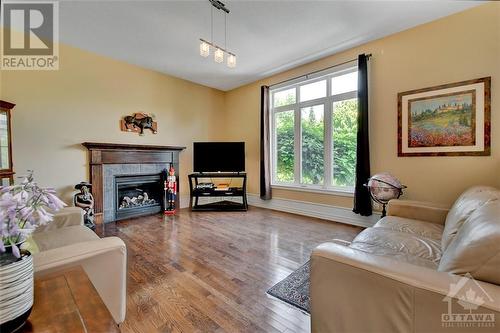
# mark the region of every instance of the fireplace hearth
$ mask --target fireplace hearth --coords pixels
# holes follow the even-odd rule
[[[139,175],[115,176],[115,193],[116,197],[115,204],[115,216],[116,220],[153,214],[157,213],[161,211],[161,203],[162,193],[161,178],[160,174],[155,174],[153,175]]]

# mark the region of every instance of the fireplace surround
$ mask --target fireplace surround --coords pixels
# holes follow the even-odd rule
[[[106,223],[118,220],[127,217],[117,214],[117,205],[120,204],[116,196],[117,187],[116,182],[122,178],[133,177],[140,177],[153,176],[158,177],[162,170],[166,168],[172,163],[176,171],[177,180],[179,185],[178,173],[179,171],[179,154],[185,147],[171,146],[141,145],[85,142],[81,144],[89,150],[89,172],[92,185],[92,193],[94,197],[96,215],[102,215],[102,221]],[[156,212],[152,210],[146,214],[152,214]],[[176,204],[179,208],[178,198]]]

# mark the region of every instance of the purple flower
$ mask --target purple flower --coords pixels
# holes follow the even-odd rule
[[[24,207],[19,210],[19,215],[20,213],[21,218],[26,219],[27,219],[31,216],[32,216],[34,212],[34,208],[32,207]]]
[[[53,209],[53,210],[57,211],[61,209],[67,205],[54,194],[50,191],[46,191],[45,193],[48,200],[48,204],[49,208]]]
[[[54,189],[44,189],[39,187],[34,180],[31,170],[27,177],[18,185],[4,187],[0,187],[0,252],[5,252],[5,244],[9,244],[12,248],[13,253],[16,257],[20,257],[20,251],[16,244],[20,243],[34,230],[40,225],[43,225],[53,220],[53,214],[48,212],[46,208],[57,211],[67,205],[57,197]]]
[[[13,196],[13,199],[17,201],[20,205],[26,204],[29,198],[29,193],[25,190],[24,189],[20,191]]]
[[[53,214],[48,213],[43,207],[38,207],[36,210],[37,213],[39,218],[40,225],[44,225],[49,222],[52,221],[53,217]]]
[[[11,241],[10,242],[10,243],[12,250],[13,255],[18,258],[20,257],[20,251],[16,244]]]

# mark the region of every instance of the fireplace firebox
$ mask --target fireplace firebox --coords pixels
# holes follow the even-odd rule
[[[115,204],[115,219],[118,220],[146,215],[156,214],[161,211],[162,195],[161,174],[155,174],[153,175],[139,175],[115,176],[115,193],[116,197]]]

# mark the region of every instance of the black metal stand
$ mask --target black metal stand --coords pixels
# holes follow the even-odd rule
[[[247,175],[241,172],[239,173],[193,173],[189,175],[188,174],[190,191],[190,209],[193,211],[247,211],[248,207],[246,191]],[[242,179],[242,185],[231,187],[225,190],[218,190],[215,188],[200,188],[196,187],[200,184],[200,179],[211,179],[214,178],[219,178]],[[199,203],[199,199],[204,197],[218,197],[223,198],[238,197],[242,197],[242,203],[227,200],[223,200],[202,204]]]

